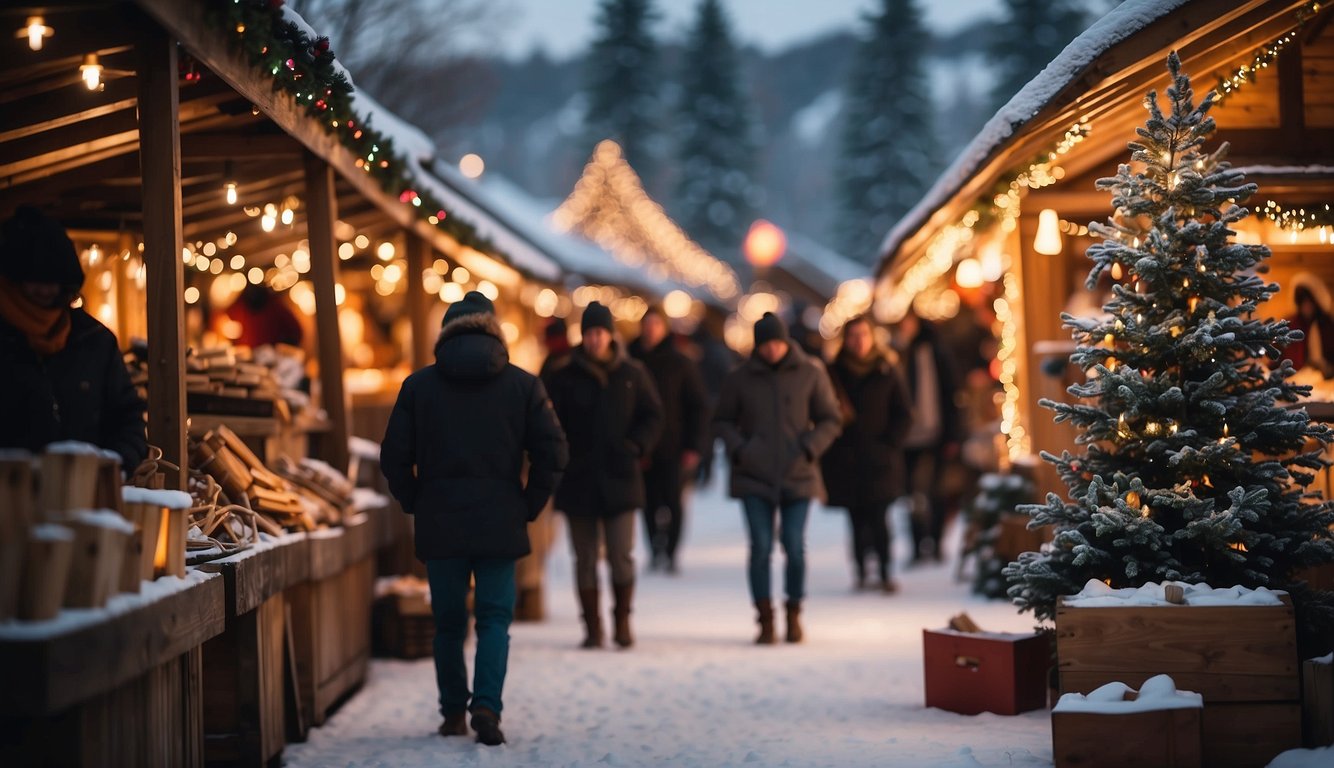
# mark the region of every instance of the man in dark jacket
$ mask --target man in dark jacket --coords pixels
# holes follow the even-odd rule
[[[887,594],[897,590],[891,574],[891,539],[887,516],[889,504],[904,493],[902,441],[910,426],[911,406],[902,373],[886,351],[876,346],[871,318],[863,315],[849,320],[842,329],[843,344],[829,371],[843,414],[844,431],[822,458],[822,470],[828,493],[827,506],[847,508],[852,536],[852,553],[858,589],[867,587],[866,564],[868,550],[874,550],[878,558],[880,587]]]
[[[404,382],[389,420],[381,451],[382,469],[391,491],[407,513],[414,515],[416,554],[427,565],[436,629],[434,651],[444,735],[464,735],[470,698],[463,649],[468,626],[467,596],[473,579],[477,642],[471,714],[478,741],[491,746],[505,741],[499,727],[511,621],[516,599],[515,561],[530,552],[526,523],[538,515],[558,484],[569,455],[565,439],[540,380],[511,364],[491,302],[475,290],[448,308],[435,350],[436,364],[413,373]],[[526,486],[522,479],[525,453],[530,461]]]
[[[634,644],[629,622],[635,582],[634,550],[635,511],[645,506],[645,489],[639,461],[651,453],[662,428],[662,406],[648,373],[640,363],[626,357],[615,339],[611,311],[596,301],[587,306],[581,319],[582,343],[576,347],[568,364],[551,374],[548,382],[553,403],[570,441],[570,467],[555,497],[555,507],[567,517],[575,562],[575,575],[585,628],[584,648],[601,647],[602,639],[597,572],[600,532],[610,567],[614,597],[614,640],[622,649]]]
[[[52,441],[77,440],[94,444],[120,455],[123,469],[131,473],[147,454],[143,401],[132,384],[114,334],[81,308],[70,308],[85,278],[73,245],[60,223],[35,209],[24,206],[0,228],[0,372],[0,447],[38,451]]]
[[[786,559],[785,575],[787,642],[801,642],[800,608],[805,592],[805,529],[810,499],[824,496],[819,459],[840,432],[840,411],[824,366],[792,344],[782,319],[767,312],[754,326],[755,350],[751,358],[729,374],[722,389],[712,424],[731,461],[730,494],[742,501],[750,542],[748,579],[760,626],[757,644],[775,643],[770,574],[776,515],[780,518],[781,539]]]
[[[661,308],[653,307],[641,318],[641,335],[630,346],[630,353],[645,365],[653,379],[663,406],[664,429],[644,473],[646,492],[644,517],[652,559],[651,568],[677,573],[677,552],[683,527],[682,492],[685,478],[693,475],[711,438],[708,431],[708,399],[696,362],[676,348],[666,317]]]

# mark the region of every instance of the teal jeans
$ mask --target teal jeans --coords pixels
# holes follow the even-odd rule
[[[515,560],[451,558],[426,561],[436,631],[433,648],[441,714],[458,713],[469,709],[486,708],[499,715],[502,710],[502,694],[508,659],[509,634],[516,598]],[[475,578],[474,612],[476,624],[477,642],[474,664],[474,692],[469,693],[464,648],[468,625],[467,598],[471,581]]]

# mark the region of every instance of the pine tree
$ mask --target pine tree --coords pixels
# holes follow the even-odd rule
[[[997,73],[991,96],[993,114],[1050,63],[1087,26],[1084,12],[1076,0],[1003,0],[1004,15],[995,28],[988,51]]]
[[[1090,225],[1102,239],[1087,250],[1093,265],[1086,283],[1091,290],[1105,272],[1116,281],[1105,319],[1062,316],[1079,346],[1072,359],[1089,378],[1068,388],[1080,403],[1042,402],[1080,430],[1081,454],[1044,455],[1068,487],[1070,502],[1049,494],[1046,504],[1027,507],[1035,525],[1055,524],[1056,538],[1042,553],[1027,553],[1005,570],[1014,602],[1043,619],[1053,618],[1057,596],[1078,592],[1090,578],[1123,587],[1167,580],[1292,591],[1299,622],[1308,639],[1334,616],[1334,593],[1309,591],[1293,578],[1293,569],[1334,561],[1334,507],[1307,490],[1322,461],[1309,446],[1334,440],[1329,427],[1311,422],[1304,408],[1286,408],[1311,389],[1291,383],[1292,363],[1278,362],[1281,350],[1302,336],[1282,320],[1257,319],[1257,309],[1280,289],[1257,275],[1270,252],[1265,246],[1233,243],[1229,226],[1249,214],[1240,204],[1257,190],[1224,160],[1226,143],[1210,154],[1202,146],[1216,126],[1209,114],[1213,92],[1197,105],[1175,52],[1169,58],[1168,113],[1164,113],[1152,91],[1145,102],[1150,117],[1131,146],[1133,163],[1121,165],[1115,177],[1100,179],[1096,187],[1111,191],[1115,211],[1106,224]]]
[[[878,14],[865,16],[869,34],[859,45],[845,91],[842,139],[836,174],[840,188],[834,238],[845,255],[870,263],[879,256],[879,245],[893,224],[917,203],[936,175],[938,150],[933,125],[933,109],[923,62],[929,38],[914,0],[883,0]]]
[[[679,111],[678,164],[680,172],[675,195],[678,221],[685,230],[704,247],[724,256],[735,253],[747,226],[753,221],[757,204],[762,201],[762,191],[750,177],[756,152],[755,122],[741,77],[738,53],[720,0],[701,0],[688,42],[681,73],[681,99]]]
[[[601,0],[596,21],[598,33],[587,61],[586,86],[587,107],[585,122],[589,151],[601,140],[611,139],[619,143],[626,159],[646,183],[653,176],[654,168],[652,147],[657,139],[660,116],[658,62],[657,46],[649,27],[659,17],[651,0]]]

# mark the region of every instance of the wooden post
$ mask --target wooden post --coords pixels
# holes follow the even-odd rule
[[[343,382],[343,359],[336,293],[338,281],[339,262],[336,252],[334,229],[336,218],[336,194],[333,170],[323,159],[308,151],[304,155],[306,183],[308,240],[312,266],[311,273],[316,305],[315,315],[318,341],[318,356],[323,404],[331,423],[327,442],[325,460],[340,471],[346,472],[349,464],[348,441],[350,433]]]
[[[185,489],[186,445],[184,373],[183,263],[180,254],[183,241],[177,52],[176,43],[157,25],[148,23],[138,48],[139,128],[143,207],[144,258],[146,273],[149,396],[148,405],[148,441],[162,449],[164,460],[183,469],[167,473],[166,486],[181,490]]]
[[[431,363],[430,355],[434,335],[428,327],[427,308],[427,297],[424,291],[422,277],[430,259],[431,251],[429,242],[409,229],[406,233],[407,265],[407,295],[408,313],[411,330],[411,364],[414,371]]]

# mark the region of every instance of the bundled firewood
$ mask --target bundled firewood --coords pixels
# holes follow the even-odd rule
[[[273,416],[282,421],[291,421],[293,410],[306,407],[309,402],[308,394],[296,390],[304,376],[304,354],[299,348],[282,345],[278,347],[263,347],[253,351],[244,347],[212,347],[189,351],[186,358],[185,386],[192,408],[201,412],[255,416]],[[134,384],[139,388],[141,396],[147,397],[148,379],[145,350],[135,349],[124,356]],[[213,398],[230,398],[221,401]]]
[[[313,511],[285,479],[269,470],[257,456],[228,428],[221,425],[207,433],[192,449],[192,460],[196,467],[213,478],[220,486],[228,502],[247,508],[281,528],[291,530],[314,530],[322,519],[317,508]]]

